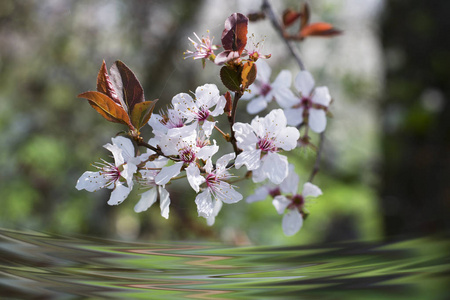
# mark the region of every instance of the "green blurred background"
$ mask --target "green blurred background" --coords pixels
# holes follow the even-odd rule
[[[292,244],[357,239],[366,240],[413,235],[424,235],[446,232],[450,229],[450,123],[448,102],[450,70],[448,1],[352,0],[329,1],[321,0],[312,2],[312,22],[327,21],[344,31],[343,35],[332,39],[310,38],[299,46],[307,68],[314,74],[318,85],[328,85],[334,99],[331,109],[333,116],[328,125],[321,169],[314,182],[322,188],[324,195],[308,204],[310,215],[299,234],[288,238],[282,234],[281,219],[269,200],[253,204],[241,203],[224,206],[213,227],[208,227],[203,218],[198,218],[194,201],[195,195],[188,185],[173,185],[170,189],[172,201],[169,220],[162,219],[158,206],[139,214],[132,211],[140,191],[135,191],[121,206],[108,207],[109,190],[90,193],[74,189],[77,179],[86,170],[93,170],[90,164],[110,155],[102,146],[123,127],[104,121],[84,100],[75,98],[79,93],[95,89],[96,75],[104,58],[109,67],[115,60],[122,60],[133,70],[142,83],[147,100],[160,99],[156,111],[165,106],[175,94],[192,90],[205,83],[215,83],[225,93],[218,76],[218,67],[209,63],[203,71],[200,61],[184,60],[182,52],[191,46],[186,37],[210,32],[219,44],[225,18],[236,11],[246,14],[260,10],[261,1],[222,1],[214,0],[170,1],[124,1],[2,0],[0,7],[0,227],[24,230],[29,229],[68,235],[82,235],[130,240],[202,240],[241,244]],[[283,68],[290,69],[295,76],[299,69],[266,19],[249,25],[249,32],[255,32],[255,40],[264,39],[264,52],[273,54],[269,62],[273,69],[273,78]],[[303,182],[308,178],[314,159],[314,153],[296,150],[291,155]],[[299,1],[272,1],[280,15],[285,7],[299,8]],[[242,193],[250,194],[255,186],[248,182],[240,186]],[[142,135],[151,138],[149,127]],[[245,103],[240,103],[244,115]]]

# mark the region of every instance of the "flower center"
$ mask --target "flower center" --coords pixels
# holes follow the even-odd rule
[[[205,137],[197,137],[196,144],[197,147],[202,148],[206,146],[210,145],[210,140]]]
[[[301,104],[300,105],[306,110],[310,109],[312,106],[312,102],[311,98],[307,97],[302,97],[301,102]]]
[[[119,180],[121,173],[118,167],[117,167],[113,164],[102,160],[102,162],[95,165],[93,166],[100,170],[99,172],[101,176],[102,176],[110,182],[114,182],[118,180]]]
[[[269,85],[271,84],[263,83],[261,87],[261,91],[260,92],[262,96],[267,96],[268,94],[272,89],[273,88]]]
[[[179,153],[180,153],[180,157],[182,161],[189,164],[195,160],[195,154],[190,147],[186,147],[186,148],[181,149]]]
[[[200,122],[206,120],[210,114],[209,110],[201,108],[197,113],[198,119]]]
[[[293,201],[289,204],[288,209],[298,208],[300,209],[304,204],[304,198],[301,194],[297,194],[293,196],[292,195],[291,201]]]
[[[209,173],[206,178],[206,183],[207,187],[213,189],[215,185],[217,185],[219,182],[218,176],[213,173]]]
[[[279,195],[281,195],[281,192],[279,187],[275,187],[274,189],[270,189],[269,192],[270,196],[274,198]]]
[[[259,139],[258,143],[258,147],[263,151],[270,152],[277,152],[278,150],[276,146],[275,145],[273,140],[266,137],[264,138]]]

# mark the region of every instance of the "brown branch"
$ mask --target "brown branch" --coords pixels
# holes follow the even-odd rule
[[[292,41],[286,39],[285,35],[285,31],[283,27],[279,21],[271,5],[268,0],[263,0],[262,9],[270,19],[273,26],[279,34],[280,36],[284,41],[292,55],[298,64],[301,70],[306,70],[306,69],[296,47]]]
[[[153,146],[147,143],[142,140],[138,140],[140,141],[137,141],[138,146],[142,146],[147,148],[153,151],[157,154],[164,157],[171,159],[174,159],[170,157],[165,155],[160,149]]]
[[[237,156],[241,151],[242,153],[241,149],[239,149],[237,145],[237,141],[235,137],[235,133],[233,129],[233,125],[235,124],[235,118],[237,110],[237,105],[240,98],[242,97],[243,93],[239,91],[240,92],[235,92],[232,109],[230,116],[228,116],[231,131],[230,142],[232,143],[234,151],[236,155]]]
[[[282,25],[278,19],[269,1],[270,0],[263,0],[262,9],[269,18],[273,26],[284,41],[288,48],[290,52],[298,64],[301,71],[307,70],[301,58],[297,48],[292,40],[287,39],[287,35]],[[316,158],[313,169],[309,178],[309,182],[312,182],[315,176],[320,170],[320,165],[323,148],[324,140],[324,131],[320,135],[319,144],[318,146]]]

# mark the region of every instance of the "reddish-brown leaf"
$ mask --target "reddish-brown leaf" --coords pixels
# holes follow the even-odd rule
[[[113,65],[110,70],[111,76],[111,81],[114,88],[117,91],[118,97],[121,101],[127,105],[123,108],[128,112],[133,111],[133,107],[138,103],[144,102],[144,92],[142,87],[134,73],[121,61],[116,61]]]
[[[305,27],[309,24],[310,15],[310,11],[309,6],[306,2],[304,3],[303,4],[300,12],[301,16],[301,22],[300,27],[301,29]]]
[[[87,91],[77,96],[80,98],[84,98],[88,100],[90,105],[100,114],[107,120],[112,122],[126,124],[133,130],[133,125],[131,124],[129,116],[125,110],[106,95],[100,92],[94,91]]]
[[[290,8],[287,8],[283,13],[282,18],[284,26],[287,27],[291,26],[301,15],[300,13]]]
[[[237,51],[240,55],[243,51],[247,43],[248,18],[244,15],[239,13],[234,13],[226,19],[225,24],[225,28],[222,34],[222,39],[221,39],[224,50]]]
[[[119,99],[117,94],[109,77],[105,62],[104,60],[97,76],[97,91],[107,95],[110,98],[115,102],[120,105],[120,106],[125,107],[124,103],[121,103],[120,99]]]
[[[148,121],[150,118],[156,104],[157,100],[153,100],[155,101],[146,101],[139,103],[136,104],[133,109],[131,113],[131,121],[134,127],[138,130],[144,126]]]
[[[241,77],[242,86],[245,90],[248,87],[255,81],[257,72],[256,66],[254,62],[250,61],[248,61],[242,66]]]
[[[342,32],[341,31],[334,28],[331,24],[327,23],[319,22],[321,23],[314,23],[307,26],[301,29],[299,36],[302,39],[309,36],[321,36],[328,37],[340,34]]]

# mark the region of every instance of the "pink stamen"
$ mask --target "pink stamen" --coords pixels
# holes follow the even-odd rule
[[[273,141],[273,140],[266,137],[264,138],[259,139],[258,143],[258,147],[263,151],[270,152],[277,152],[278,150]]]
[[[196,157],[191,148],[185,147],[187,148],[183,148],[180,152],[180,157],[182,161],[189,164],[190,163],[194,161]]]

